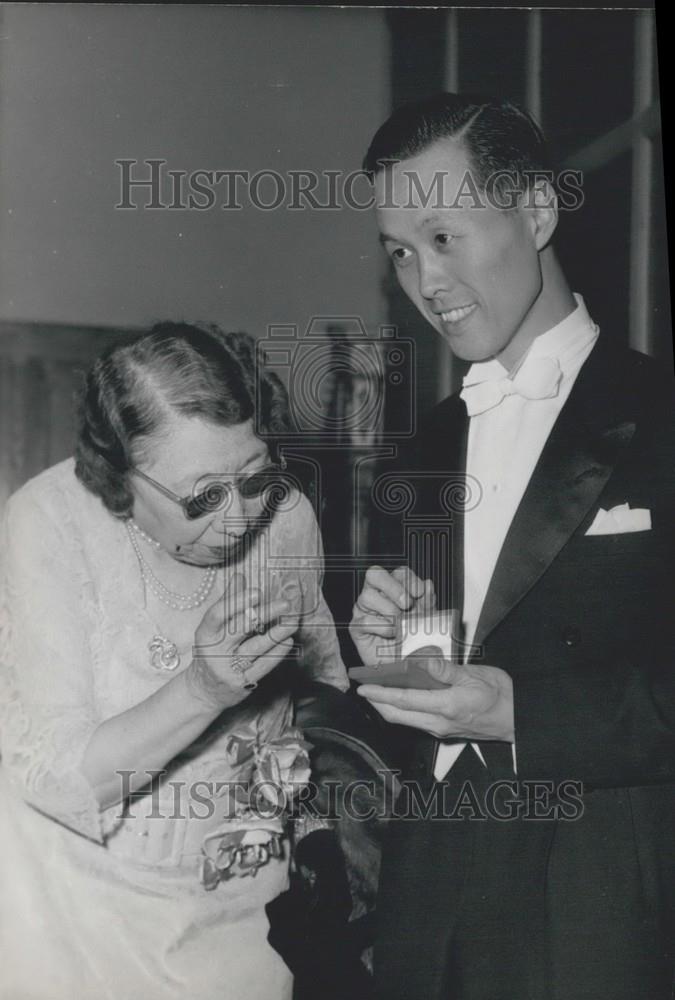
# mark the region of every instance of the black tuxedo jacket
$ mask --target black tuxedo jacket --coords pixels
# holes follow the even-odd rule
[[[375,964],[381,997],[431,1000],[663,1000],[673,996],[673,936],[675,905],[675,613],[672,600],[675,565],[675,385],[645,356],[615,348],[601,337],[584,365],[550,435],[504,543],[480,616],[472,660],[506,669],[514,682],[518,795],[526,782],[547,782],[555,803],[565,782],[583,783],[580,810],[530,809],[513,819],[480,818],[469,808],[459,815],[393,822],[383,863]],[[463,402],[455,395],[438,405],[418,434],[405,472],[416,500],[407,517],[452,522],[454,605],[461,599],[461,510],[448,513],[447,490],[438,489],[444,474],[453,481],[464,469],[468,420]],[[597,512],[625,503],[651,511],[652,530],[627,534],[585,535]],[[487,770],[466,750],[441,786],[457,796],[467,780],[479,799],[499,773]],[[437,741],[425,736],[417,740],[408,774],[430,792]],[[417,570],[447,590],[447,568],[428,558],[429,546],[416,546]]]

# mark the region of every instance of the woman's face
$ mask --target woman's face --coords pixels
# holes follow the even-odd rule
[[[160,432],[145,441],[137,468],[179,497],[191,499],[201,493],[216,480],[229,484],[234,484],[240,474],[249,475],[269,466],[268,448],[254,433],[251,421],[232,426],[219,426],[195,417],[171,415]],[[258,528],[264,512],[264,497],[243,498],[236,487],[227,490],[224,504],[196,519],[189,521],[180,505],[139,476],[130,472],[129,479],[134,497],[132,516],[138,525],[161,544],[178,561],[199,565],[219,564],[237,556],[245,531]]]

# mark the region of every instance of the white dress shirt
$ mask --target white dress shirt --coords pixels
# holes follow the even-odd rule
[[[464,642],[471,645],[486,595],[503,543],[550,433],[583,364],[594,346],[599,330],[589,316],[582,298],[575,294],[577,308],[561,322],[536,338],[527,353],[528,357],[556,359],[563,374],[556,395],[550,398],[528,399],[516,394],[505,396],[499,404],[471,417],[469,423],[466,472],[481,484],[481,500],[464,515],[464,605],[463,610]],[[473,364],[464,380],[464,385],[516,375],[516,370],[509,373],[499,361],[494,359]],[[434,772],[437,781],[446,775],[467,743],[440,744]],[[481,758],[479,748],[474,743],[474,748]],[[515,367],[522,367],[524,359]]]

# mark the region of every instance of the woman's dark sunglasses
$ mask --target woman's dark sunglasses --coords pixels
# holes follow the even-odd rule
[[[287,498],[292,487],[291,479],[281,465],[271,464],[254,473],[236,475],[226,482],[214,477],[203,490],[197,493],[196,488],[192,495],[185,497],[179,496],[140,470],[135,469],[131,471],[181,507],[188,520],[194,520],[220,509],[226,505],[234,487],[243,499],[252,499],[267,494],[266,500],[270,506],[278,506]]]

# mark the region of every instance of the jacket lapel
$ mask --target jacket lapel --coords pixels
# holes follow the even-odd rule
[[[448,492],[446,500],[439,506],[438,487],[436,483],[433,497],[427,498],[428,509],[437,514],[450,515],[452,523],[452,542],[450,558],[450,603],[444,606],[459,609],[461,617],[463,602],[464,575],[463,570],[464,535],[463,506],[471,499],[466,490],[466,456],[469,422],[465,404],[458,395],[453,395],[442,402],[433,412],[432,421],[423,428],[418,439],[422,447],[417,456],[420,467],[426,470],[437,470],[447,475],[452,488]],[[432,782],[439,741],[428,734],[422,732],[416,740],[416,761],[419,771],[414,777]],[[445,583],[441,575],[447,571],[444,566],[433,567],[437,594],[443,594]],[[442,452],[438,447],[442,442]]]
[[[633,437],[635,424],[628,416],[624,380],[617,377],[617,368],[622,369],[622,356],[599,341],[581,371],[548,439],[504,542],[485,600],[475,635],[475,643],[480,644],[539,579],[581,523],[600,495],[621,453]]]
[[[450,578],[448,581],[448,560],[437,558],[433,564],[424,568],[424,575],[433,576],[440,608],[461,608],[463,596],[463,504],[471,497],[466,497],[466,451],[469,423],[465,405],[458,395],[446,399],[435,409],[415,440],[415,452],[411,459],[412,468],[418,470],[411,475],[410,486],[417,497],[415,513],[421,516],[420,526],[425,530],[439,529],[446,536],[450,526]]]
[[[450,454],[457,455],[458,491],[450,491],[450,495],[455,497],[456,501],[449,512],[452,518],[452,547],[450,563],[451,571],[451,608],[458,609],[460,621],[464,597],[464,513],[465,505],[471,502],[471,488],[466,479],[466,459],[468,439],[469,420],[464,403],[459,398],[455,397],[459,405],[452,424],[452,433],[449,440]]]

